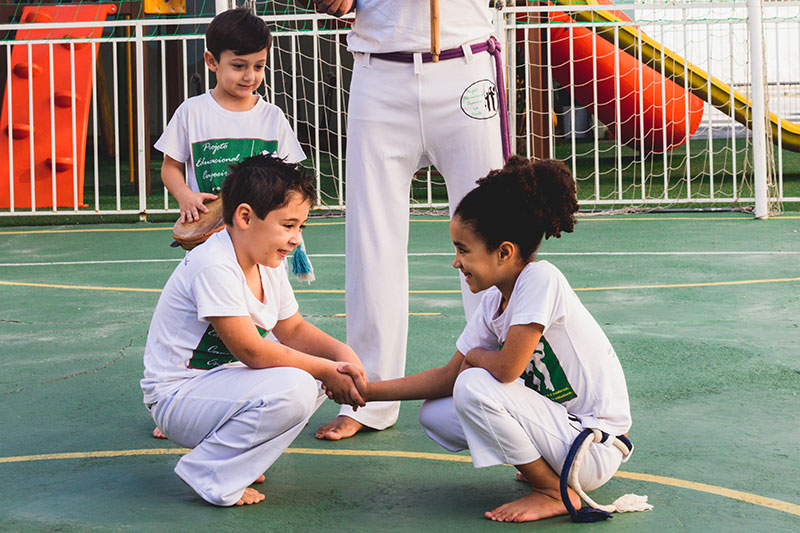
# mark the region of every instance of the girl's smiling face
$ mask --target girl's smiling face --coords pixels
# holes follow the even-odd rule
[[[487,249],[485,242],[475,233],[471,226],[464,224],[460,217],[456,216],[450,221],[450,230],[451,238],[456,250],[456,255],[452,264],[454,268],[459,269],[463,274],[471,292],[476,293],[495,285],[499,282],[497,254]]]

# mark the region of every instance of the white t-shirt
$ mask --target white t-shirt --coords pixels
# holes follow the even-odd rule
[[[552,400],[563,404],[569,413],[579,418],[583,427],[600,429],[613,436],[625,434],[631,427],[631,417],[625,377],[616,353],[601,328],[580,301],[562,273],[546,260],[528,263],[518,278],[504,313],[497,315],[502,296],[496,286],[487,290],[478,309],[457,341],[457,349],[464,354],[474,347],[497,351],[504,343],[511,326],[535,323],[544,326],[543,336],[520,380],[527,386]]]
[[[376,53],[397,52],[430,52],[430,0],[356,0],[356,17],[351,31],[348,35],[348,46],[351,51]],[[472,43],[487,40],[493,33],[492,19],[488,0],[440,0],[440,50],[455,48],[467,43]]]
[[[248,111],[236,112],[225,109],[208,92],[184,101],[175,112],[161,136],[155,144],[155,148],[179,162],[185,163],[187,183],[192,191],[218,193],[231,164],[264,151],[273,153],[291,163],[296,163],[305,159],[305,155],[289,123],[280,108],[259,98],[255,106]]]
[[[169,278],[160,297],[151,322],[144,355],[144,377],[141,381],[145,404],[154,403],[177,388],[185,381],[221,365],[241,365],[225,347],[207,318],[218,316],[250,316],[262,335],[266,336],[279,320],[289,318],[299,310],[284,266],[274,268],[259,266],[265,302],[258,301],[248,286],[243,272],[236,259],[233,245],[227,230],[223,230],[213,235],[203,244],[188,253]]]

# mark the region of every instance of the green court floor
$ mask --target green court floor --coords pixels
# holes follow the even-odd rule
[[[149,436],[153,426],[141,402],[142,355],[151,314],[163,285],[183,252],[170,246],[170,224],[0,228],[0,346],[0,531],[500,531],[513,530],[566,531],[595,529],[602,531],[797,531],[800,502],[800,212],[760,222],[743,213],[639,215],[582,217],[574,233],[544,243],[539,256],[559,266],[613,342],[626,372],[634,420],[631,436],[637,451],[608,484],[591,494],[596,501],[609,502],[627,491],[647,495],[656,508],[593,525],[572,524],[565,516],[533,524],[497,524],[482,519],[482,512],[526,493],[510,466],[474,470],[467,454],[448,454],[425,436],[416,419],[419,402],[404,403],[397,426],[336,443],[315,440],[314,429],[335,415],[337,406],[327,401],[285,455],[267,472],[265,503],[245,508],[216,508],[206,504],[173,474],[172,469],[183,449]],[[409,373],[448,361],[464,322],[445,217],[414,216],[411,224]],[[340,218],[313,218],[304,236],[318,277],[312,285],[295,284],[301,311],[312,322],[344,341],[344,221]]]

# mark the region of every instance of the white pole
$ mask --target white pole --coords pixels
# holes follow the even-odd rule
[[[215,0],[215,14],[219,14],[230,9],[231,9],[230,1],[228,0]]]
[[[763,34],[761,0],[748,0],[749,39],[751,74],[751,93],[753,158],[755,197],[755,208],[754,215],[756,219],[768,219],[767,183],[765,85],[763,65]]]

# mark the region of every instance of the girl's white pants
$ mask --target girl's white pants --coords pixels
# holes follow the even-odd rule
[[[193,449],[180,459],[175,469],[177,475],[209,503],[221,506],[231,506],[240,499],[245,489],[270,467],[304,428],[310,417],[326,398],[317,381],[305,371],[288,367],[253,369],[242,366],[222,366],[189,380],[173,395],[162,399],[150,409],[156,424],[169,439],[179,445]]]
[[[485,51],[466,57],[431,63],[397,63],[356,52],[348,111],[346,175],[346,301],[347,341],[362,360],[370,380],[384,380],[404,376],[408,328],[408,266],[409,204],[410,188],[415,171],[431,163],[440,171],[446,183],[451,214],[462,197],[475,186],[476,180],[503,165],[499,114],[486,118],[474,118],[464,111],[466,90],[496,81],[493,57]],[[376,429],[383,429],[396,422],[400,402],[374,402],[356,412],[344,405],[340,412]],[[477,307],[479,296],[471,294],[462,279],[462,293],[467,316]],[[438,231],[446,234],[448,228],[443,223]]]
[[[478,468],[502,464],[522,465],[542,458],[559,475],[571,444],[583,428],[577,420],[569,415],[563,406],[526,387],[521,381],[504,384],[495,379],[487,370],[472,367],[461,373],[456,382],[452,396],[424,402],[420,410],[419,419],[426,433],[435,441],[450,451],[469,449],[474,466]],[[590,448],[578,473],[583,490],[592,490],[604,484],[618,470],[623,454],[615,447],[594,442]]]

